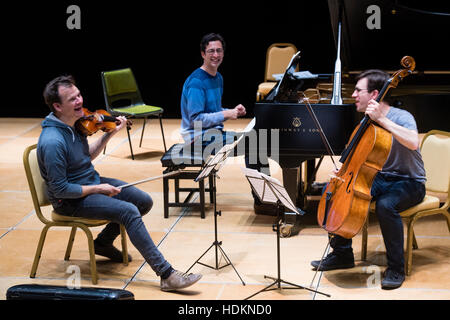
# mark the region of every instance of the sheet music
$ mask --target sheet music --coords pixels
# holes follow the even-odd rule
[[[254,117],[248,124],[244,129],[242,132],[245,133],[247,133],[251,131],[254,127],[256,122],[256,118]]]
[[[317,78],[320,76],[317,74],[313,74],[309,71],[301,71],[297,72],[294,72],[293,75],[296,79],[300,80],[301,79],[312,79]],[[282,79],[283,75],[284,74],[273,74],[273,77],[278,81]]]
[[[225,162],[229,154],[235,147],[244,136],[243,134],[241,137],[232,143],[224,145],[214,156],[210,156],[210,157],[205,165],[204,169],[202,170],[195,180],[196,182],[206,177],[210,174],[213,169],[217,172],[221,169]]]
[[[245,168],[242,167],[241,169],[245,176],[246,176],[255,192],[258,196],[262,202],[271,203],[277,203],[277,200],[279,200],[285,208],[289,209],[293,212],[300,214],[296,206],[292,202],[286,190],[280,181],[275,178],[269,176],[259,172],[257,170]]]
[[[196,182],[208,176],[214,168],[217,173],[225,163],[227,157],[244,137],[246,133],[248,133],[254,128],[256,121],[255,116],[247,125],[241,133],[243,133],[237,140],[232,143],[224,145],[214,156],[210,156],[204,168],[200,174],[199,174],[195,180]]]

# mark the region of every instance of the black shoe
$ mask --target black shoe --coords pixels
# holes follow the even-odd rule
[[[98,242],[94,241],[94,250],[96,255],[98,255],[106,257],[115,262],[123,262],[123,256],[122,252],[113,246],[112,244],[108,245],[104,245]],[[132,257],[128,253],[128,261],[130,262],[132,261]]]
[[[278,210],[277,206],[273,204],[257,203],[255,201],[254,206],[254,210],[255,214],[261,215],[276,216],[278,215],[277,210]]]
[[[354,262],[354,258],[353,255],[346,256],[338,255],[333,252],[326,257],[322,260],[322,262],[319,260],[312,261],[311,264],[314,268],[314,270],[323,271],[333,270],[338,269],[344,269],[351,268],[355,266]]]
[[[400,273],[393,270],[389,268],[387,268],[383,274],[383,279],[381,283],[381,288],[386,290],[390,290],[398,288],[401,286],[405,279],[405,277],[404,273]]]

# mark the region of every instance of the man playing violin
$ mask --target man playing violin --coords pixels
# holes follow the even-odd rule
[[[381,285],[383,289],[394,289],[400,287],[405,278],[404,265],[404,246],[403,224],[399,213],[421,202],[425,195],[425,183],[426,179],[424,166],[419,149],[419,137],[414,117],[409,112],[391,106],[383,100],[380,104],[375,100],[383,86],[390,76],[381,70],[368,70],[357,76],[357,83],[352,96],[355,100],[356,110],[367,114],[372,120],[392,134],[392,147],[388,158],[382,169],[376,176],[371,189],[372,200],[377,202],[375,210],[380,226],[386,250],[387,265]],[[344,238],[338,235],[331,235],[330,245],[334,250],[320,262],[320,260],[310,262],[313,267],[321,271],[350,268],[355,266],[352,245],[352,240]]]
[[[92,164],[92,160],[96,158],[104,148],[109,140],[127,124],[126,117],[116,117],[117,125],[94,142],[89,144],[86,136],[75,128],[76,121],[84,116],[83,107],[83,98],[72,76],[60,76],[49,82],[45,88],[43,95],[46,103],[52,112],[42,121],[42,128],[37,147],[37,153],[40,172],[48,187],[48,195],[54,209],[59,214],[63,215],[111,221],[100,233],[94,241],[95,253],[108,258],[116,262],[122,262],[122,253],[113,246],[113,241],[120,233],[119,224],[123,224],[131,241],[157,275],[161,277],[161,289],[167,291],[185,288],[195,283],[202,277],[198,274],[185,274],[175,270],[158,249],[155,245],[142,220],[142,216],[149,212],[153,205],[153,200],[148,194],[133,186],[121,189],[117,187],[126,183],[116,179],[101,177]]]

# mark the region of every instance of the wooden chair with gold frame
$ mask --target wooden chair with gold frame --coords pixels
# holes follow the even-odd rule
[[[277,84],[276,80],[273,76],[273,74],[284,74],[289,63],[295,53],[297,53],[297,49],[295,45],[291,43],[274,43],[267,49],[266,56],[266,61],[264,81],[258,85],[256,97],[256,101],[261,101],[272,89]]]
[[[412,249],[418,249],[417,241],[415,236],[413,227],[415,223],[419,218],[432,215],[441,214],[446,218],[448,228],[450,232],[450,155],[450,132],[436,130],[432,130],[424,135],[421,145],[421,152],[425,167],[427,180],[426,185],[427,194],[422,202],[400,213],[401,217],[405,220],[407,227],[407,234],[406,251],[407,257],[405,267],[405,273],[410,276],[412,267]],[[367,251],[368,225],[369,214],[367,220],[362,230],[362,240],[361,259],[366,261]],[[441,205],[441,200],[430,193],[440,193],[446,194],[446,200]],[[374,212],[376,203],[372,201],[369,212]]]
[[[84,231],[87,237],[90,260],[90,267],[93,284],[97,284],[98,280],[95,257],[93,236],[89,228],[103,225],[110,222],[106,220],[97,220],[59,215],[53,210],[50,219],[45,216],[41,208],[51,205],[47,196],[47,187],[45,182],[40,173],[37,159],[36,144],[26,148],[23,154],[23,162],[29,187],[33,202],[35,212],[40,221],[45,225],[42,230],[36,251],[30,275],[31,278],[35,278],[37,269],[48,230],[52,227],[70,227],[71,231],[65,255],[64,260],[69,260],[72,249],[77,228],[79,228]],[[124,226],[120,225],[123,258],[124,265],[128,265],[128,257],[126,232]]]

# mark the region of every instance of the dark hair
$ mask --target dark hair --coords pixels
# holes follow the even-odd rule
[[[201,52],[205,52],[206,48],[211,41],[220,41],[222,45],[223,50],[225,51],[225,42],[223,38],[220,34],[212,33],[210,33],[206,35],[201,39],[200,46]]]
[[[375,69],[371,69],[363,72],[356,77],[357,82],[358,81],[363,78],[367,78],[367,89],[370,93],[371,92],[375,90],[381,91],[385,83],[389,78],[389,75],[385,72],[381,70]]]
[[[74,86],[75,84],[75,80],[72,75],[64,75],[56,78],[50,81],[46,86],[44,90],[43,95],[45,102],[49,107],[51,111],[55,112],[53,105],[53,103],[59,103],[61,102],[58,90],[60,86],[69,87]]]

